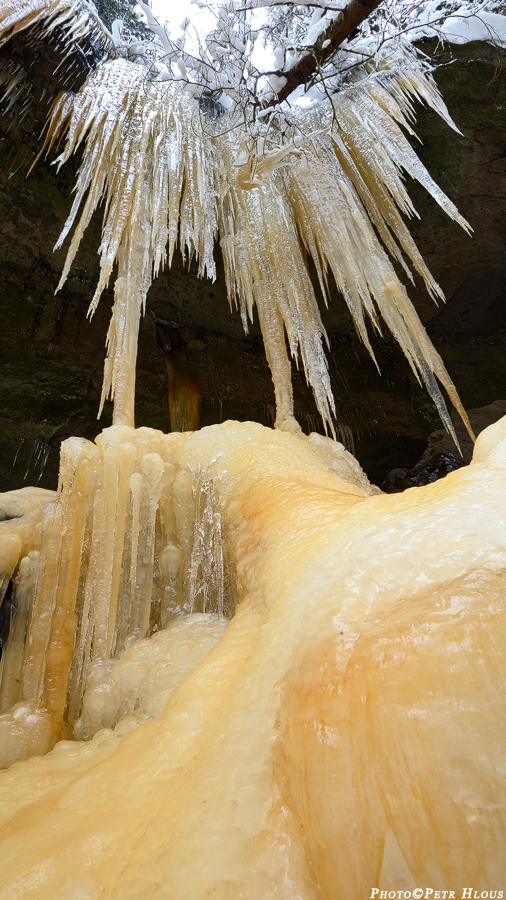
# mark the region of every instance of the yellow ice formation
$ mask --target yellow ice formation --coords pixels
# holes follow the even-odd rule
[[[204,900],[211,895],[222,900],[364,900],[375,887],[412,890],[415,885],[456,892],[502,888],[506,875],[504,580],[506,565],[506,418],[479,436],[472,463],[434,484],[393,496],[380,495],[342,445],[321,436],[296,434],[285,333],[292,356],[300,355],[323,419],[332,431],[333,404],[322,343],[326,339],[305,257],[311,255],[324,296],[330,270],[370,351],[367,326],[385,320],[451,428],[436,378],[465,419],[458,397],[389,260],[415,267],[434,297],[441,296],[403,222],[413,212],[401,172],[420,180],[450,216],[466,225],[417,159],[399,127],[410,130],[413,98],[421,98],[448,119],[442,100],[422,65],[404,52],[401,59],[385,55],[365,80],[351,85],[333,100],[338,129],[328,130],[329,110],[296,112],[304,165],[289,153],[277,171],[261,159],[237,166],[241,136],[229,130],[211,139],[197,126],[195,101],[176,86],[147,83],[145,71],[121,59],[102,62],[78,94],[60,93],[47,126],[46,149],[65,139],[60,164],[83,148],[75,201],[61,240],[73,230],[64,279],[93,211],[105,200],[100,279],[92,309],[118,264],[102,401],[111,391],[115,401],[114,425],[91,442],[75,437],[63,442],[58,492],[29,488],[0,496],[0,599],[13,583],[13,613],[0,684],[0,765],[11,767],[0,774],[0,896],[6,900]],[[137,328],[151,279],[179,245],[187,260],[197,258],[200,274],[214,277],[213,246],[220,237],[230,299],[240,307],[245,325],[257,307],[276,393],[278,431],[233,422],[179,435],[133,427]],[[77,3],[0,0],[5,41],[16,30],[66,21],[78,30]],[[20,73],[10,68],[2,77],[12,100],[17,97]],[[96,18],[84,2],[81,28],[95,28]]]
[[[184,440],[148,429],[115,426],[101,433],[95,443],[73,437],[62,444],[59,493],[33,488],[2,495],[2,510],[0,571],[4,572],[4,590],[15,573],[15,617],[6,650],[0,697],[0,763],[4,765],[50,749],[56,741],[74,729],[76,735],[91,737],[92,706],[112,690],[110,702],[116,711],[114,720],[103,720],[114,725],[119,715],[135,711],[135,698],[115,705],[117,670],[107,689],[102,682],[120,657],[137,641],[170,624],[175,615],[200,613],[232,616],[237,598],[235,567],[227,538],[220,484],[229,471],[221,473],[214,462],[204,463],[177,455],[188,447]],[[315,435],[307,445],[338,473],[372,491],[357,462],[339,444]]]
[[[19,684],[45,667],[45,690],[32,703],[30,719],[22,697],[12,725],[67,736],[47,755],[16,764],[0,776],[0,896],[13,900],[76,898],[202,900],[206,897],[362,900],[379,883],[392,887],[392,861],[384,857],[385,835],[402,883],[458,891],[472,884],[482,890],[505,883],[506,800],[503,755],[505,722],[504,645],[506,423],[505,419],[479,436],[472,464],[436,483],[393,496],[374,493],[352,457],[330,439],[286,434],[253,424],[226,423],[183,435],[113,427],[93,445],[71,440],[65,449],[61,492],[43,515],[41,551],[53,596],[35,593]],[[225,607],[240,601],[228,626],[211,601],[206,612],[190,613],[192,562],[207,521],[221,515],[222,548],[207,535],[199,569],[214,565],[220,549],[237,575],[238,598],[225,577]],[[69,628],[74,627],[73,605],[79,620],[68,691],[67,723],[87,665],[91,675],[77,724],[78,736],[95,736],[86,742],[73,741],[59,718],[67,689],[57,682],[69,672]],[[154,517],[155,571],[149,549],[136,557],[143,570],[132,577],[133,548],[152,533],[142,522]],[[205,477],[214,500],[196,522],[193,489]],[[164,602],[173,618],[147,639],[146,584],[150,581],[153,627],[159,627]],[[95,500],[83,490],[85,478],[96,479]],[[110,650],[120,644],[128,650],[115,663]],[[143,482],[140,511],[134,508],[139,479]],[[13,519],[0,526],[7,533],[17,525]],[[31,648],[38,642],[39,654],[35,668]],[[97,637],[90,655],[89,628]],[[76,556],[61,552],[72,542]]]

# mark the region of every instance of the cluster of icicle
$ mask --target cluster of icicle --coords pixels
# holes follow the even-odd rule
[[[102,44],[112,44],[111,38],[97,14],[96,8],[85,0],[2,0],[0,9],[1,15],[0,48],[13,36],[29,29],[36,29],[38,39],[42,40],[56,30],[60,39],[64,38],[69,46],[84,37],[93,36]]]
[[[30,87],[27,81],[25,71],[22,66],[11,61],[3,65],[0,69],[0,90],[2,90],[2,97],[3,107],[7,116],[13,108],[24,101],[25,106],[30,99]]]
[[[84,691],[108,674],[114,663],[135,642],[168,627],[173,617],[197,613],[212,614],[220,627],[224,613],[230,618],[236,601],[233,572],[222,538],[221,513],[211,472],[179,465],[176,446],[158,431],[115,426],[101,433],[95,444],[73,437],[62,445],[59,493],[34,488],[4,496],[5,514],[14,520],[3,537],[0,555],[0,604],[11,578],[15,577],[14,600],[15,618],[11,625],[0,690],[0,766],[49,749],[65,730],[74,729],[76,736],[87,737],[135,708],[137,695],[126,698],[122,708],[116,697],[107,697],[106,712],[95,712],[104,687],[93,689],[83,704]]]
[[[379,331],[382,319],[398,340],[415,373],[432,395],[446,428],[454,432],[438,383],[442,384],[467,425],[467,419],[451,379],[425,331],[394,268],[393,259],[411,279],[409,264],[421,275],[434,299],[443,298],[412,240],[403,217],[416,214],[402,179],[405,172],[424,186],[452,219],[469,228],[449,198],[436,186],[410,146],[404,132],[412,133],[413,100],[423,100],[455,128],[426,66],[406,47],[383,55],[374,68],[333,98],[333,108],[294,111],[305,165],[293,156],[283,156],[283,166],[274,172],[260,158],[251,172],[251,161],[241,167],[237,163],[241,137],[222,114],[219,137],[206,135],[205,115],[196,102],[176,84],[149,82],[143,69],[120,58],[101,63],[77,95],[62,92],[56,101],[47,126],[45,151],[64,138],[65,144],[57,165],[63,164],[83,145],[83,155],[72,208],[58,245],[73,232],[61,283],[67,278],[81,239],[95,209],[105,200],[100,279],[90,309],[92,314],[116,264],[118,268],[101,403],[110,394],[115,400],[115,423],[133,425],[137,329],[151,281],[179,245],[187,262],[197,259],[199,275],[215,278],[214,242],[220,238],[230,302],[239,306],[246,329],[256,306],[275,387],[276,426],[295,431],[289,350],[296,363],[300,358],[326,428],[333,432],[334,405],[324,348],[326,336],[307,262],[312,257],[325,300],[330,270],[351,311],[358,332],[372,354],[368,326]]]
[[[72,437],[62,444],[58,493],[32,487],[1,496],[0,517],[8,519],[0,527],[0,605],[12,579],[14,617],[11,624],[0,683],[0,768],[37,753],[42,755],[64,736],[89,739],[101,728],[115,726],[120,719],[136,714],[134,724],[162,711],[168,681],[158,664],[171,663],[171,647],[181,643],[174,631],[184,617],[207,616],[188,632],[204,656],[209,638],[221,636],[227,620],[233,615],[238,597],[235,569],[228,541],[221,482],[228,488],[227,459],[222,452],[219,464],[209,452],[203,461],[192,448],[191,435],[165,434],[151,429],[114,426],[103,431],[94,442]],[[314,434],[310,439],[300,436],[301,450],[368,494],[375,493],[356,460],[338,443]],[[157,696],[150,695],[142,662],[146,654],[153,656],[149,678]],[[199,661],[192,650],[183,675]],[[252,436],[243,428],[247,448]],[[143,684],[135,685],[134,671]],[[169,671],[169,686],[175,675]],[[233,427],[229,435],[237,440]]]
[[[112,37],[104,27],[94,6],[83,0],[0,0],[0,49],[13,37],[22,33],[25,39],[28,51],[36,56],[39,44],[54,35],[60,47],[64,46],[67,54],[72,54],[75,43],[85,39],[91,39],[107,55],[111,55],[113,51]],[[33,86],[22,65],[11,60],[0,60],[0,89],[2,93],[2,112],[8,117],[14,109],[19,122],[32,102]]]

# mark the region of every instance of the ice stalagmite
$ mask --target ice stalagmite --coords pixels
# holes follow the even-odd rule
[[[108,655],[111,642],[92,660],[74,734],[87,742],[63,740],[47,756],[17,764],[0,776],[0,848],[3,860],[0,898],[38,900],[74,897],[138,900],[143,897],[203,900],[211,894],[232,900],[274,896],[290,900],[359,900],[380,884],[393,889],[389,854],[397,853],[405,883],[461,893],[470,883],[480,891],[505,883],[506,787],[503,768],[505,672],[504,588],[506,545],[501,523],[505,512],[506,419],[480,435],[472,464],[429,486],[394,495],[376,495],[350,456],[330,439],[287,434],[250,423],[227,423],[184,435],[115,428],[73,458],[77,479],[84,460],[90,460],[104,489],[112,443],[123,458],[148,480],[145,513],[128,500],[122,570],[131,572],[133,537],[133,518],[148,516],[157,472],[163,471],[155,532],[156,558],[152,581],[152,628],[160,626],[162,592],[179,590],[179,611],[166,628],[138,641],[121,640],[120,658]],[[237,571],[238,606],[228,625],[216,610],[180,617],[188,601],[163,552],[184,568],[185,547],[194,540],[207,506],[220,512],[223,541]],[[56,663],[67,658],[62,602],[56,595],[48,645],[46,717],[37,720],[54,733],[58,693],[51,690]],[[126,602],[131,629],[142,617],[144,600],[123,585],[107,616],[100,600],[80,616],[105,635],[116,609],[116,636]],[[103,530],[96,550],[85,529],[76,610],[87,600],[86,569],[98,565],[110,584],[115,562],[105,563],[119,536]],[[195,516],[192,487],[212,478],[215,499]],[[127,468],[118,481],[117,504],[123,490],[137,491]],[[83,672],[81,650],[77,641],[73,666]],[[201,537],[217,559],[215,538]],[[69,515],[72,491],[60,516]]]

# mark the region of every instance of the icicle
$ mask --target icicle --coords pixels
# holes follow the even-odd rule
[[[139,518],[139,538],[135,588],[136,592],[136,602],[133,610],[131,636],[133,640],[145,637],[148,633],[150,617],[154,559],[155,533],[155,518],[161,491],[161,481],[165,468],[162,458],[156,453],[145,454],[142,460],[143,486],[142,502]]]
[[[183,608],[183,592],[182,577],[184,561],[184,554],[181,547],[177,543],[168,542],[161,551],[159,558],[159,564],[164,581],[164,594],[161,612],[161,623],[163,628],[167,627],[171,618],[174,614],[174,611]]]
[[[326,293],[326,271],[328,266],[348,305],[358,332],[374,359],[365,317],[379,330],[379,313],[398,341],[416,375],[423,380],[436,405],[444,425],[456,440],[454,429],[443,398],[434,376],[442,383],[471,434],[469,421],[440,357],[432,346],[413,306],[371,224],[372,220],[391,255],[407,269],[397,239],[433,295],[442,297],[441,291],[428,271],[398,212],[413,213],[413,208],[401,178],[402,168],[421,182],[452,218],[467,227],[453,205],[434,184],[421,164],[394,120],[392,107],[385,99],[396,84],[396,73],[392,73],[379,92],[377,82],[371,80],[369,91],[355,87],[336,96],[335,107],[340,130],[335,136],[319,135],[306,150],[310,174],[303,175],[292,167],[287,169],[284,176],[298,231],[314,259],[322,290]],[[396,118],[406,124],[401,108],[397,107]],[[384,105],[382,109],[375,100],[378,96]],[[418,80],[424,84],[423,71]],[[313,127],[321,123],[315,117]]]
[[[176,474],[173,484],[173,497],[177,544],[181,547],[184,561],[182,575],[184,606],[185,613],[191,611],[191,579],[190,572],[193,544],[195,513],[193,498],[193,479],[191,471],[185,467]]]
[[[100,555],[93,584],[90,602],[93,609],[93,662],[101,662],[109,658],[112,650],[116,623],[118,597],[126,522],[126,511],[129,488],[129,480],[132,473],[137,449],[132,441],[131,430],[125,427],[116,426],[99,435],[97,441],[102,455],[101,478],[101,498],[100,513],[94,521],[92,542],[98,549]]]
[[[324,331],[305,261],[300,251],[299,239],[288,199],[278,176],[273,176],[267,186],[248,191],[241,190],[233,177],[229,177],[228,190],[220,195],[219,216],[228,292],[232,302],[238,305],[245,325],[252,316],[253,305],[257,304],[267,357],[273,378],[276,397],[276,426],[295,431],[300,430],[294,418],[290,363],[286,352],[285,329],[291,354],[295,357],[300,349],[308,381],[314,390],[318,408],[324,421],[332,432],[332,415],[335,411],[322,344]],[[234,135],[227,135],[221,139],[220,150],[226,164],[231,167],[236,149]]]
[[[46,654],[51,628],[51,622],[56,600],[62,533],[63,510],[61,504],[50,504],[43,515],[41,529],[41,563],[38,570],[36,587],[33,602],[29,629],[27,635],[21,677],[21,696],[23,700],[38,700],[42,694]]]
[[[390,326],[414,370],[425,382],[449,431],[453,428],[435,377],[443,383],[467,425],[459,399],[436,351],[431,346],[388,257],[399,263],[411,280],[409,262],[423,278],[432,297],[442,299],[442,293],[424,263],[401,216],[415,213],[402,179],[403,171],[419,181],[457,223],[469,228],[452,203],[434,183],[411,148],[401,128],[412,133],[413,99],[422,99],[454,126],[425,65],[403,47],[382,54],[373,73],[333,96],[339,131],[331,136],[329,109],[291,111],[301,133],[313,135],[309,141],[297,137],[282,150],[263,174],[256,163],[245,180],[236,164],[243,134],[228,130],[212,141],[193,127],[194,101],[177,85],[147,84],[143,70],[121,59],[103,63],[91,76],[73,101],[62,96],[56,101],[47,130],[45,148],[67,134],[65,148],[58,161],[61,166],[81,144],[85,144],[74,204],[58,244],[74,229],[60,286],[67,276],[84,231],[96,207],[105,199],[100,278],[90,309],[91,315],[117,261],[118,269],[101,404],[109,394],[115,398],[114,424],[134,425],[134,384],[138,324],[151,280],[168,258],[170,264],[177,242],[187,262],[196,257],[199,274],[214,277],[213,243],[219,226],[230,303],[239,307],[245,329],[257,306],[276,395],[276,426],[295,431],[289,352],[296,361],[300,356],[326,430],[334,434],[335,409],[323,346],[326,338],[307,266],[306,253],[312,255],[323,294],[327,296],[327,272],[329,267],[352,313],[359,334],[373,356],[367,322],[379,331],[381,318]],[[307,164],[303,170],[292,154],[302,150]]]
[[[224,565],[220,503],[216,495],[212,476],[206,472],[200,472],[195,479],[193,490],[195,509],[195,518],[190,567],[190,609],[193,614],[198,599],[203,613],[216,612],[222,617],[224,609]]]
[[[13,62],[4,62],[0,69],[0,88],[3,88],[2,105],[6,106],[2,112],[7,116],[13,108],[25,94],[25,102],[30,99],[31,91],[31,86],[26,77],[26,73],[23,67]]]
[[[0,607],[1,605],[13,574],[17,566],[22,547],[22,542],[19,536],[15,535],[9,535],[3,538],[0,550]]]
[[[211,174],[212,154],[192,128],[193,107],[187,95],[173,86],[165,87],[147,83],[140,68],[121,60],[104,63],[88,80],[70,108],[61,103],[55,107],[46,138],[47,143],[59,135],[64,124],[68,131],[66,146],[58,161],[61,166],[84,140],[85,146],[73,207],[59,240],[58,247],[75,226],[59,288],[66,279],[84,231],[94,211],[105,196],[105,215],[101,248],[101,275],[89,310],[92,315],[118,259],[118,277],[115,287],[115,302],[107,340],[108,352],[105,367],[101,406],[109,393],[115,399],[114,424],[133,426],[134,422],[135,365],[139,317],[144,310],[147,292],[152,278],[166,261],[166,244],[171,260],[177,238],[189,261],[195,254],[199,262],[199,274],[215,277],[213,250],[216,222]]]
[[[3,663],[0,694],[0,713],[6,712],[10,707],[18,702],[20,689],[21,671],[29,615],[35,584],[35,580],[39,555],[38,551],[31,551],[29,555],[21,560],[14,588],[13,601],[14,612],[11,618],[8,641],[4,651],[5,657]]]
[[[114,48],[111,36],[104,27],[93,5],[88,4],[85,0],[2,0],[2,18],[0,34],[0,47],[13,36],[29,28],[36,27],[41,39],[55,29],[59,29],[59,36],[65,40],[70,51],[73,42],[88,36],[95,38],[105,50],[112,53]]]
[[[54,492],[31,488],[2,496],[1,563],[6,585],[15,574],[19,558],[25,555],[16,581],[13,616],[0,695],[0,733],[5,739],[5,752],[0,759],[6,765],[33,752],[46,753],[70,726],[90,732],[81,722],[84,692],[108,677],[117,658],[129,647],[201,602],[205,612],[232,615],[236,598],[226,539],[222,532],[222,511],[212,478],[202,474],[197,460],[188,468],[174,462],[179,434],[167,437],[151,429],[113,426],[97,437],[96,444],[74,437],[62,443],[59,489],[54,503]],[[107,706],[116,709],[113,694],[107,693]],[[85,717],[94,722],[89,700]],[[98,688],[88,696],[103,696]]]

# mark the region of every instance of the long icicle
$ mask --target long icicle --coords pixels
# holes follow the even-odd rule
[[[176,85],[152,84],[142,69],[121,59],[105,62],[88,79],[70,107],[69,97],[57,99],[47,130],[47,146],[67,132],[66,146],[57,163],[61,166],[84,143],[74,203],[57,246],[73,231],[60,286],[67,277],[83,234],[96,208],[105,199],[100,278],[89,312],[93,312],[117,262],[118,268],[101,403],[109,394],[115,399],[115,424],[134,424],[134,382],[138,325],[151,281],[179,245],[186,261],[197,260],[199,275],[215,276],[213,246],[219,229],[230,303],[238,305],[246,329],[256,304],[275,387],[278,427],[296,431],[288,350],[295,360],[300,357],[326,429],[333,432],[334,404],[323,346],[327,340],[307,266],[307,253],[312,256],[324,296],[329,268],[350,309],[358,332],[374,359],[367,323],[379,332],[381,318],[395,336],[417,377],[426,384],[446,428],[457,439],[438,381],[443,385],[469,431],[469,421],[442,361],[432,345],[389,258],[400,264],[411,280],[410,265],[421,275],[433,299],[444,299],[410,235],[403,217],[416,214],[402,179],[405,172],[420,182],[452,219],[470,229],[453,204],[435,184],[409,144],[405,132],[412,133],[413,98],[422,99],[455,128],[425,64],[417,60],[410,49],[404,47],[382,55],[374,71],[332,98],[339,129],[329,129],[330,109],[294,110],[293,117],[307,137],[303,146],[308,172],[292,157],[282,154],[283,173],[259,166],[264,175],[248,179],[235,163],[240,140],[232,128],[212,140],[194,125],[195,101]]]

